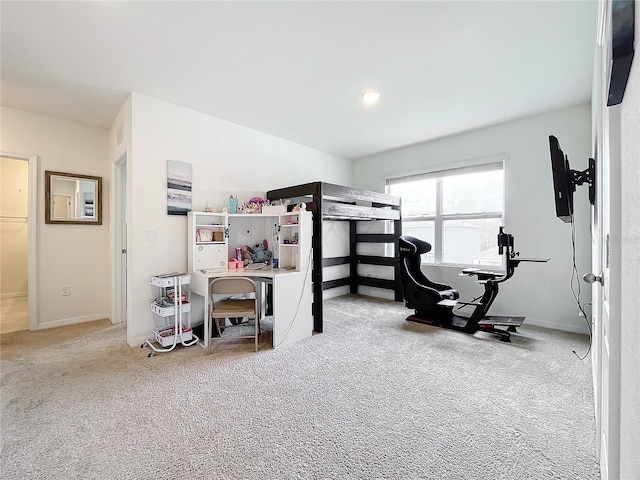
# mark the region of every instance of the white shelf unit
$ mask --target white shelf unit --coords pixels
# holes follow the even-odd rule
[[[150,285],[159,288],[159,296],[150,302],[150,308],[154,315],[160,318],[160,326],[153,329],[153,339],[148,340],[142,344],[141,348],[148,347],[152,350],[148,356],[152,356],[157,352],[168,352],[173,350],[179,343],[185,346],[195,345],[200,339],[193,332],[191,324],[191,296],[189,288],[190,280],[190,275],[185,273],[173,273],[164,275],[150,276],[149,281]]]
[[[226,271],[229,259],[235,258],[235,248],[244,245],[252,246],[267,239],[274,258],[279,260],[279,268],[305,270],[310,259],[312,232],[312,213],[307,211],[283,213],[237,214],[198,212],[188,212],[188,263],[190,272],[197,272],[205,270],[217,270]],[[218,241],[212,235],[218,231]]]
[[[311,217],[311,212],[301,211],[279,215],[278,255],[279,263],[279,268],[306,270],[309,260],[308,256],[301,252],[310,252],[312,232]]]
[[[188,263],[190,271],[196,271],[212,269],[223,269],[227,268],[228,254],[228,214],[224,213],[194,212],[189,212],[188,217]]]

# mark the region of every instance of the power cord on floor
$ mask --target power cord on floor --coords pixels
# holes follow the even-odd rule
[[[586,324],[589,332],[589,343],[588,348],[584,355],[580,356],[575,350],[571,350],[579,360],[583,361],[589,354],[591,350],[593,337],[592,336],[592,325],[585,312],[583,307],[591,304],[586,302],[583,306],[580,302],[581,286],[577,267],[576,256],[576,247],[575,228],[574,217],[572,213],[571,218],[571,225],[572,257],[572,271],[570,287],[575,300],[580,311],[580,315],[584,318]]]
[[[299,311],[304,294],[306,286],[308,276],[311,270],[311,266],[312,254],[313,249],[309,247],[309,254],[307,260],[307,270],[306,268],[304,279],[302,283],[302,287],[295,311],[292,318],[287,330],[284,335],[281,341],[276,345],[274,345],[274,349],[278,347],[285,341],[291,330]]]

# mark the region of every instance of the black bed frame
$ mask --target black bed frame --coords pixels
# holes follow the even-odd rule
[[[313,269],[312,273],[313,289],[313,305],[314,331],[323,332],[323,290],[349,285],[351,293],[357,293],[360,285],[393,290],[395,301],[403,301],[399,264],[398,243],[401,232],[400,198],[376,192],[331,184],[323,182],[314,182],[305,184],[267,191],[267,200],[290,200],[292,205],[304,202],[308,211],[313,213]],[[344,257],[323,258],[322,229],[324,220],[350,221],[350,236],[349,255]],[[363,255],[357,255],[357,243],[390,243],[394,245],[394,257]],[[357,264],[390,266],[394,268],[393,280],[359,276],[357,270]],[[381,234],[357,234],[357,221],[385,221],[393,223],[393,233]],[[349,276],[331,281],[323,281],[323,266],[349,264]]]

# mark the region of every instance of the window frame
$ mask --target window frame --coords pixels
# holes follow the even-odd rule
[[[500,258],[500,265],[490,264],[475,264],[444,262],[443,257],[443,247],[444,223],[448,220],[500,219],[503,226],[506,215],[505,207],[506,187],[506,171],[505,167],[507,155],[503,154],[481,159],[472,160],[467,162],[436,166],[418,171],[388,175],[385,179],[385,193],[390,194],[391,185],[420,180],[435,179],[436,191],[435,199],[436,203],[435,214],[421,215],[407,219],[403,217],[401,220],[403,225],[415,221],[433,221],[435,243],[432,250],[434,258],[433,263],[425,261],[425,256],[421,260],[422,264],[434,266],[462,268],[470,267],[479,268],[490,268],[494,270],[505,270],[504,258]],[[499,169],[503,174],[502,191],[502,198],[501,211],[474,213],[443,214],[443,179],[451,176],[485,172]]]

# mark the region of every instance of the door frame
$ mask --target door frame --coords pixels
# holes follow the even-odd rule
[[[37,247],[39,235],[38,234],[38,219],[39,215],[38,204],[38,169],[39,159],[38,155],[32,155],[18,154],[0,151],[0,156],[5,158],[28,161],[28,212],[27,217],[28,239],[27,269],[28,279],[28,300],[29,330],[33,331],[38,329],[38,268]]]

